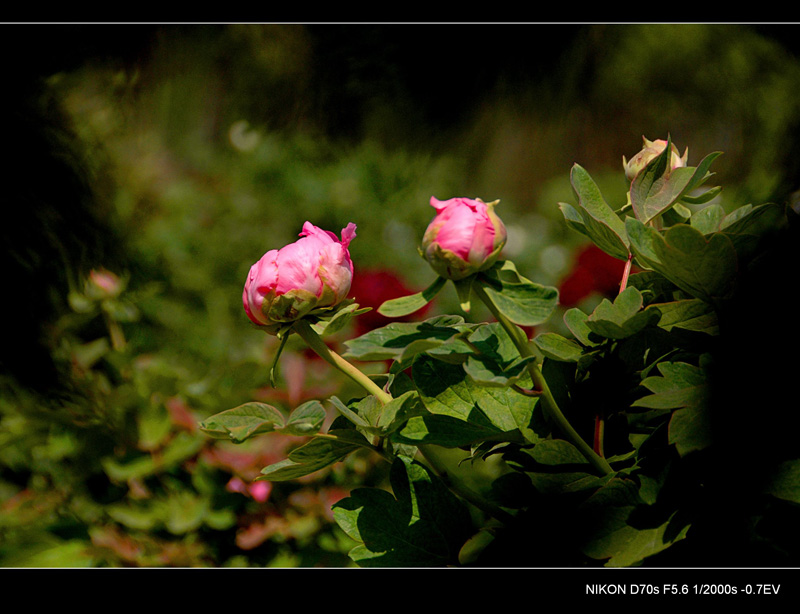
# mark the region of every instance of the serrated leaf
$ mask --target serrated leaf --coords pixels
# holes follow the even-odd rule
[[[214,438],[223,439],[229,439],[235,442],[240,443],[254,436],[279,429],[284,426],[284,418],[282,413],[273,406],[258,402],[250,402],[216,414],[208,418],[199,425],[202,431]]]
[[[692,451],[702,449],[711,444],[711,438],[707,410],[707,383],[705,371],[700,367],[681,362],[665,362],[657,364],[661,375],[648,377],[642,381],[642,385],[653,393],[635,401],[631,406],[644,408],[674,410],[669,425],[669,442],[675,445],[680,455],[685,455]]]
[[[398,457],[392,464],[390,479],[393,494],[380,489],[360,488],[352,491],[350,496],[336,503],[333,507],[335,520],[347,535],[361,544],[350,552],[351,558],[362,567],[438,567],[457,564],[459,550],[473,531],[469,511],[427,468],[409,459]]]
[[[387,317],[401,317],[412,314],[427,305],[441,290],[444,286],[447,280],[442,277],[438,277],[429,287],[418,293],[385,301],[378,309],[378,313]]]

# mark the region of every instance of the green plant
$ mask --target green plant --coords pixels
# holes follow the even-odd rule
[[[547,322],[558,306],[558,291],[525,278],[508,259],[452,280],[465,312],[477,298],[496,321],[469,322],[459,315],[441,315],[421,321],[393,323],[345,342],[345,356],[336,355],[321,339],[327,332],[338,331],[359,311],[352,301],[285,325],[280,335],[298,334],[314,351],[362,387],[367,396],[327,400],[340,416],[323,430],[324,406],[318,401],[307,402],[286,415],[266,403],[248,403],[207,418],[200,426],[210,436],[240,442],[265,433],[286,432],[311,437],[285,459],[264,468],[258,480],[294,480],[341,461],[357,450],[370,450],[389,462],[391,492],[383,488],[356,488],[333,508],[338,524],[358,545],[349,555],[361,566],[517,565],[630,566],[662,561],[682,563],[711,544],[719,548],[705,559],[720,564],[731,549],[743,555],[757,550],[775,564],[797,560],[796,544],[783,541],[778,528],[796,519],[798,454],[795,448],[774,449],[757,483],[746,490],[758,500],[726,513],[750,530],[747,535],[715,531],[713,517],[721,512],[714,498],[730,467],[721,467],[730,443],[719,439],[721,414],[714,378],[732,321],[744,273],[793,222],[793,213],[782,204],[746,205],[728,213],[713,201],[720,188],[701,190],[717,152],[695,166],[668,164],[673,144],[668,140],[633,173],[627,202],[615,210],[607,203],[587,171],[576,164],[570,174],[578,205],[560,203],[565,222],[608,254],[626,263],[617,298],[603,301],[589,314],[575,307],[562,313],[568,336],[546,331],[530,340],[524,329]],[[379,311],[388,317],[409,315],[422,307],[448,284],[447,277],[438,277],[424,292],[385,302]],[[350,362],[387,361],[390,366],[384,375],[367,376]]]

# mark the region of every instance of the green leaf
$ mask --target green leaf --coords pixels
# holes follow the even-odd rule
[[[378,309],[378,313],[387,317],[401,317],[412,314],[422,308],[434,298],[444,286],[447,280],[442,277],[438,277],[429,287],[418,293],[385,301]]]
[[[464,320],[459,316],[447,316],[433,317],[421,322],[395,322],[369,332],[359,337],[345,342],[347,349],[344,357],[365,361],[374,361],[391,360],[399,358],[413,342],[421,340],[447,340],[470,326],[464,324]]]
[[[572,168],[570,176],[571,184],[579,199],[579,204],[577,209],[566,203],[559,204],[568,226],[587,236],[601,249],[608,254],[619,259],[626,260],[628,255],[628,241],[624,226],[617,213],[612,210],[603,197],[598,187],[587,171],[576,163]]]
[[[527,377],[526,365],[536,357],[521,359],[516,347],[503,326],[496,322],[478,326],[468,337],[469,345],[473,350],[464,363],[464,369],[474,382],[489,386],[509,386]],[[437,353],[431,352],[429,355],[439,358]]]
[[[537,284],[528,280],[517,282],[511,282],[499,276],[496,271],[492,270],[479,276],[474,283],[480,283],[483,289],[496,308],[506,317],[514,323],[521,326],[536,326],[550,318],[558,303],[558,292],[556,288]]]
[[[359,488],[333,506],[335,520],[347,535],[361,544],[350,552],[350,557],[361,567],[439,567],[458,564],[458,551],[474,530],[468,509],[427,468],[407,458],[398,457],[391,466],[390,479],[393,495],[385,490],[373,488]]]
[[[661,315],[658,326],[668,331],[677,328],[685,330],[701,332],[711,335],[717,335],[719,331],[718,318],[716,312],[711,305],[699,299],[687,299],[664,303],[655,303],[648,306],[645,311],[652,309],[658,311]]]
[[[324,408],[320,402],[316,400],[311,400],[299,406],[291,412],[284,428],[283,432],[291,435],[304,436],[312,435],[318,432],[321,428],[326,417],[326,413]]]
[[[329,400],[338,412],[357,427],[365,428],[370,426],[369,422],[359,414],[356,410],[352,409],[335,396],[331,396]]]
[[[571,308],[564,313],[563,320],[566,326],[575,337],[577,341],[583,345],[588,347],[596,345],[598,341],[592,338],[593,333],[587,323],[589,315],[577,308]]]
[[[422,357],[416,361],[413,367],[413,377],[419,391],[421,399],[427,410],[434,414],[449,416],[488,430],[509,433],[518,430],[527,438],[539,439],[531,431],[530,426],[537,399],[523,395],[511,388],[480,385],[472,380],[461,366],[441,362],[428,357]]]
[[[283,481],[295,480],[315,472],[342,460],[354,451],[362,447],[370,448],[369,442],[357,431],[349,429],[336,429],[331,431],[325,436],[317,436],[304,445],[290,452],[288,458],[271,465],[262,469],[261,474],[256,480]]]
[[[482,425],[465,421],[448,415],[431,414],[412,417],[397,431],[392,435],[392,442],[416,446],[423,445],[436,445],[448,448],[469,446],[488,441],[492,442],[511,441],[522,443],[525,441],[518,431],[503,431],[492,425]]]
[[[390,434],[396,430],[410,419],[427,413],[417,392],[412,390],[392,399],[393,400],[383,406],[377,425],[380,429],[381,435],[386,435]]]
[[[657,322],[661,314],[654,310],[648,311],[642,310],[643,300],[641,293],[634,287],[628,287],[615,298],[613,303],[607,299],[603,299],[586,321],[587,327],[594,333],[610,339],[622,339],[634,335],[646,327]]]
[[[739,258],[739,262],[748,263],[757,253],[765,237],[785,226],[788,222],[786,205],[774,203],[768,203],[755,207],[743,207],[726,216],[721,223],[720,231],[730,239]]]
[[[779,464],[774,472],[770,477],[764,492],[778,498],[796,503],[800,503],[800,460],[794,459]]]
[[[282,413],[273,406],[258,402],[250,402],[216,414],[208,418],[199,425],[202,431],[214,438],[221,439],[229,439],[235,442],[240,443],[256,435],[272,432],[284,426],[284,418]]]
[[[584,553],[593,558],[600,560],[607,559],[605,567],[630,567],[638,565],[647,558],[665,550],[685,538],[690,527],[685,525],[676,533],[672,525],[672,518],[657,526],[641,528],[632,523],[631,519],[635,509],[633,506],[611,507],[598,507],[596,514],[592,516],[593,526],[596,530],[584,547]]]
[[[581,492],[597,489],[608,480],[608,476],[598,477],[579,450],[569,442],[561,439],[546,439],[535,444],[529,454],[535,462],[534,466],[528,468],[527,474],[538,491],[544,493],[556,493]]]
[[[599,560],[607,559],[605,566],[610,567],[629,567],[638,565],[645,559],[664,550],[686,537],[689,526],[677,524],[675,515],[662,523],[658,521],[648,524],[635,517],[642,503],[636,484],[630,479],[615,477],[581,504],[577,520],[578,530],[584,540],[583,552],[589,556]]]
[[[535,344],[545,357],[562,362],[577,362],[581,357],[583,353],[583,348],[576,342],[570,339],[565,338],[556,333],[548,332],[537,336],[534,340]]]
[[[632,247],[637,259],[644,267],[655,270],[684,291],[715,306],[720,302],[730,297],[734,291],[738,267],[736,251],[731,240],[726,234],[716,233],[706,237],[698,230],[688,225],[677,225],[668,229],[663,236],[656,230],[628,217],[626,224]]]
[[[653,393],[633,402],[632,406],[656,409],[674,410],[669,424],[669,442],[675,445],[680,455],[685,455],[692,451],[702,449],[711,444],[711,436],[707,406],[707,398],[708,392],[706,375],[704,368],[681,362],[664,362],[658,364],[658,370],[662,375],[648,377],[642,381],[642,385]]]
[[[725,216],[725,209],[720,205],[711,205],[701,209],[693,214],[690,220],[690,225],[705,235],[711,234],[720,230]]]

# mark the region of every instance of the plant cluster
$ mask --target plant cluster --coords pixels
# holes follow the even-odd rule
[[[346,341],[342,356],[324,341],[365,311],[352,299],[330,302],[330,288],[357,274],[346,256],[346,275],[333,270],[322,246],[291,270],[277,265],[270,274],[294,283],[254,283],[252,272],[244,291],[245,309],[255,325],[284,343],[293,334],[363,389],[365,396],[326,399],[339,416],[327,425],[324,403],[311,399],[286,414],[270,404],[253,401],[211,416],[199,425],[211,437],[241,443],[260,435],[280,433],[309,438],[284,458],[263,468],[256,480],[274,483],[300,479],[367,449],[390,463],[389,488],[360,486],[332,507],[336,522],[358,544],[349,555],[360,566],[522,565],[528,566],[682,564],[790,563],[797,560],[797,546],[784,532],[798,516],[800,459],[796,446],[777,445],[752,465],[759,468],[756,483],[731,460],[728,422],[745,414],[723,409],[732,380],[719,377],[730,337],[742,323],[734,319],[748,277],[769,250],[794,224],[794,213],[783,204],[744,205],[729,213],[714,201],[721,188],[704,188],[717,152],[691,167],[670,140],[645,141],[642,152],[622,163],[630,185],[627,202],[611,207],[588,172],[576,163],[570,174],[578,204],[559,204],[567,225],[624,265],[616,298],[602,300],[589,314],[576,306],[562,311],[565,334],[547,331],[529,339],[529,331],[548,322],[559,309],[558,290],[527,278],[501,253],[508,237],[493,204],[474,199],[430,200],[437,213],[423,237],[420,253],[438,275],[425,291],[384,302],[378,312],[393,319],[418,313],[451,281],[464,313],[393,322]],[[467,321],[476,301],[489,310],[491,322]],[[369,376],[357,365],[370,362],[388,365],[384,373]],[[349,232],[345,242],[328,233],[340,253],[354,236]]]

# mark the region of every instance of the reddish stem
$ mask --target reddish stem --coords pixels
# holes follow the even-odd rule
[[[603,451],[603,443],[604,421],[599,415],[595,415],[595,426],[593,448],[596,454],[602,457],[604,456]]]
[[[633,257],[632,253],[629,253],[625,266],[623,273],[622,279],[620,283],[620,293],[626,289],[628,278],[630,274],[632,266],[632,261]]]

